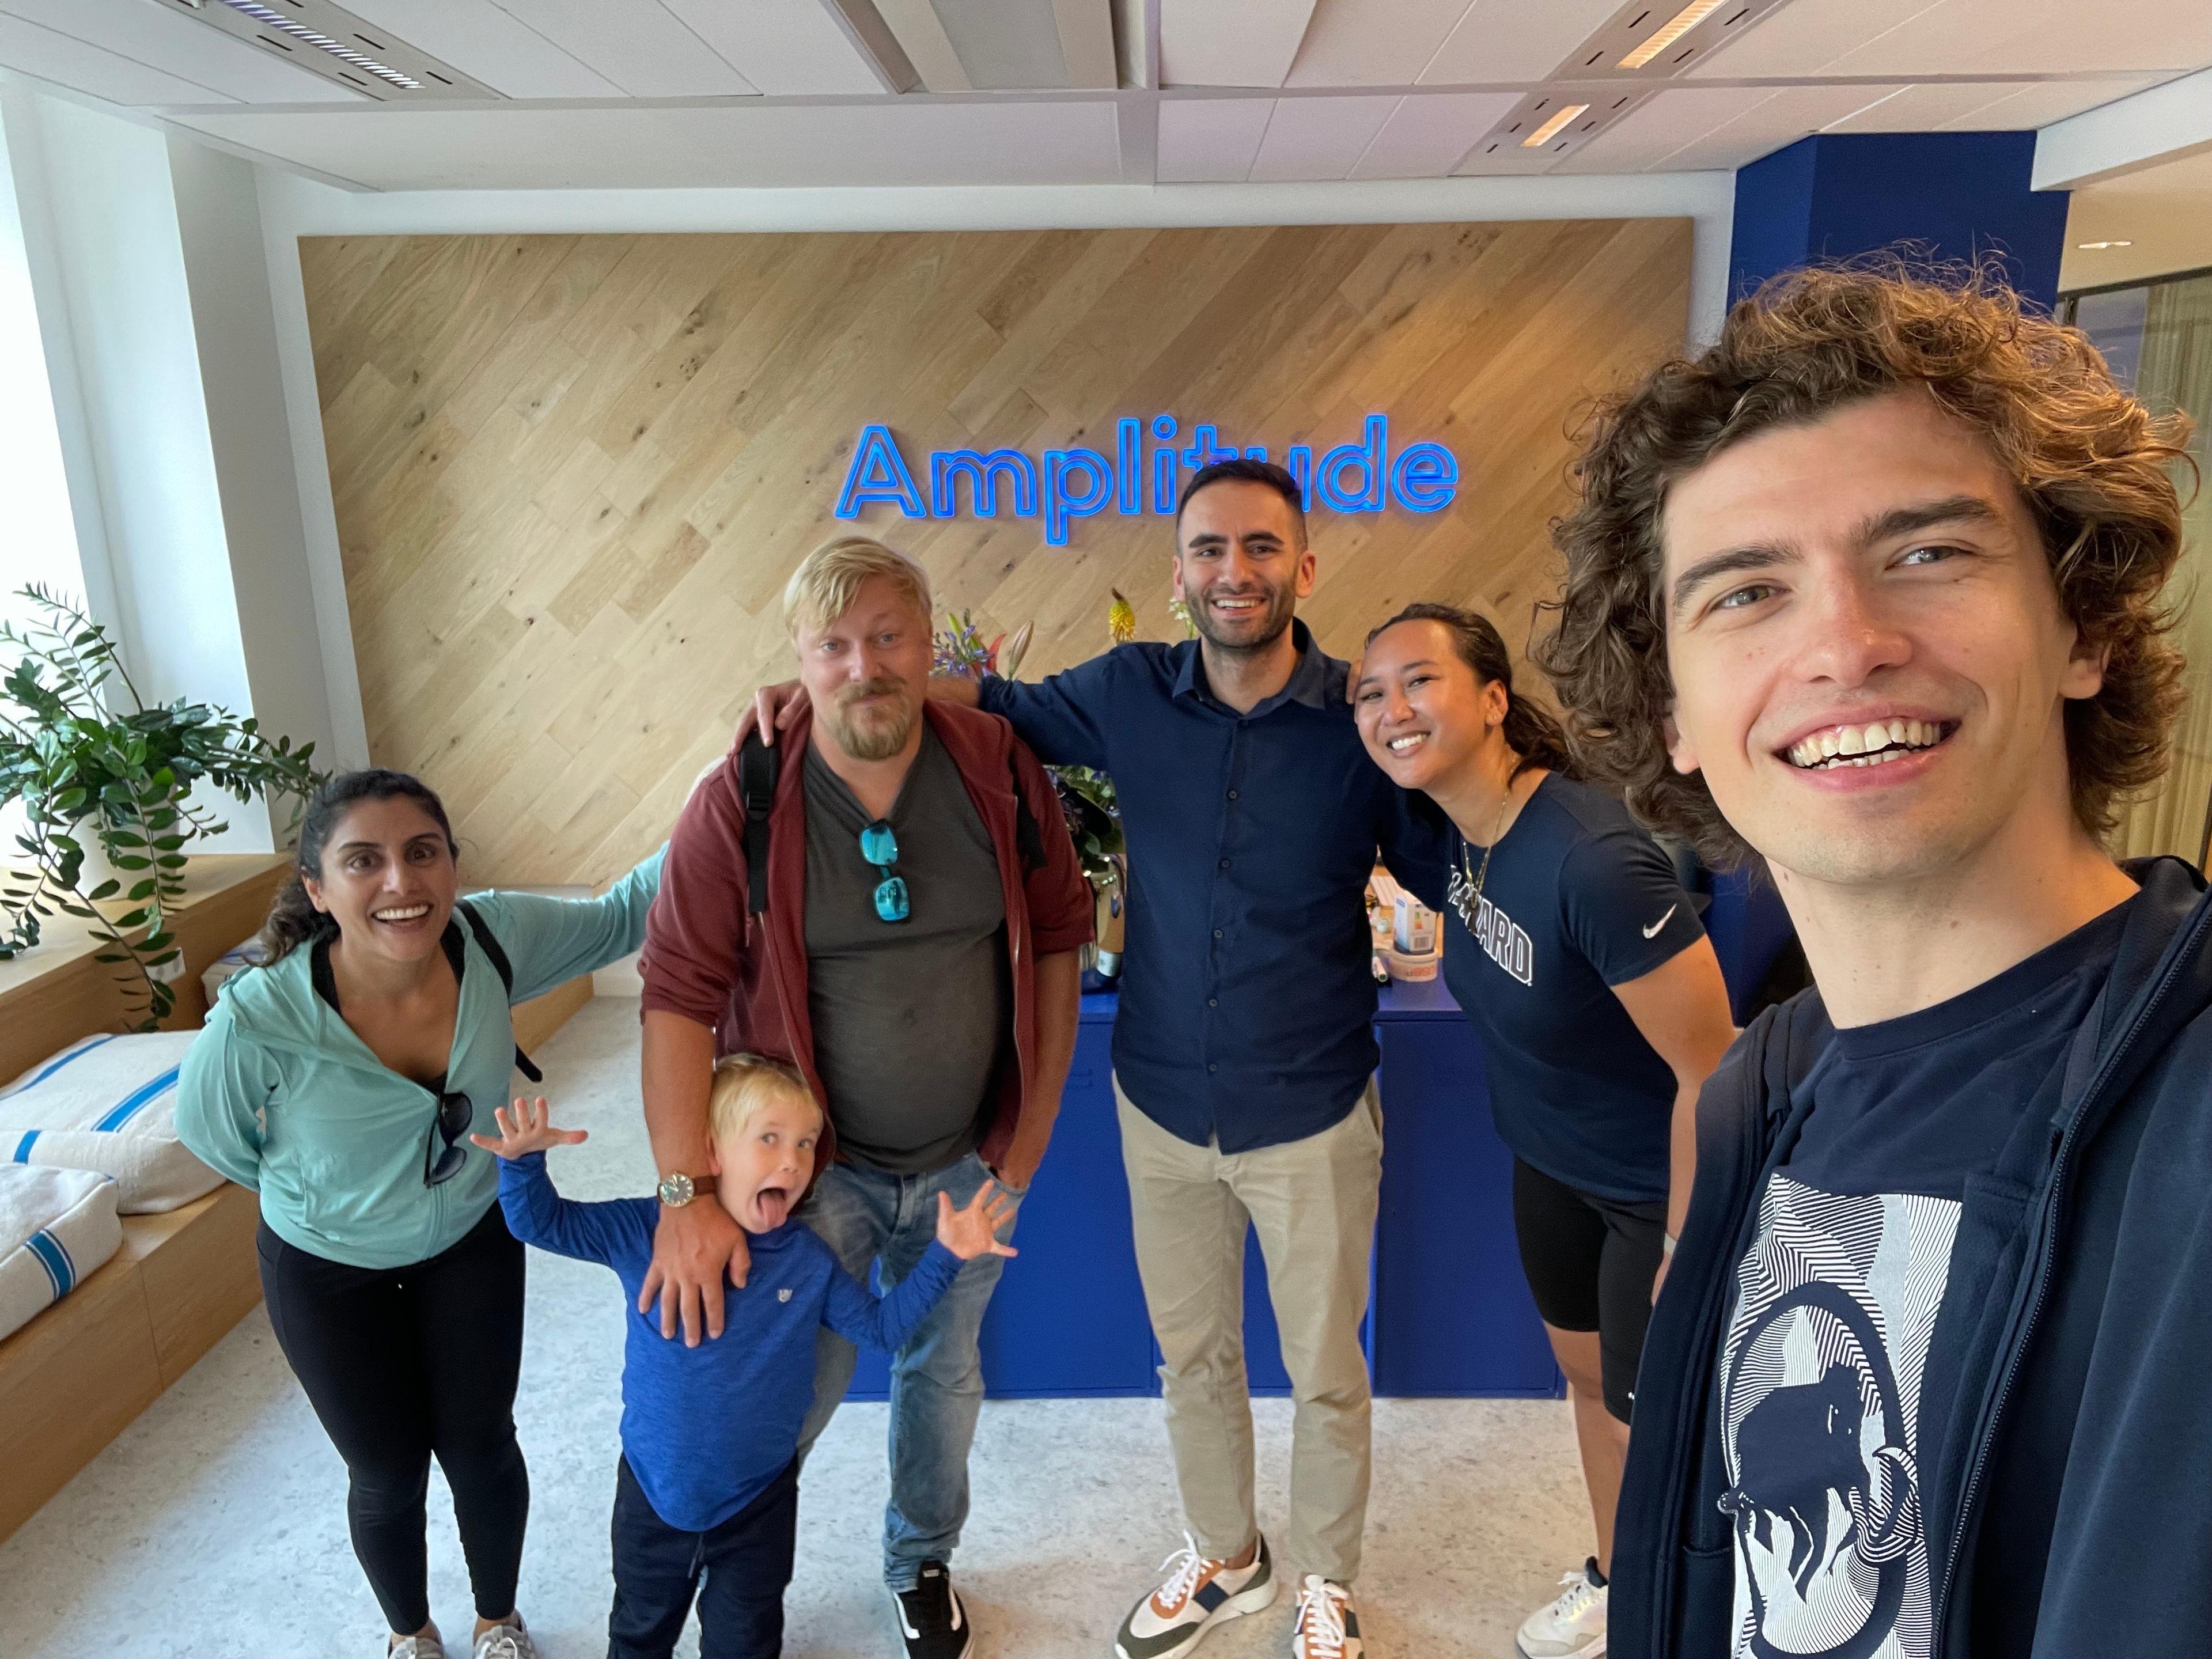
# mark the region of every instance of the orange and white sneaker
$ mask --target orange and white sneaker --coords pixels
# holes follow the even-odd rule
[[[1273,1602],[1279,1589],[1265,1538],[1261,1538],[1251,1565],[1234,1569],[1200,1554],[1194,1537],[1186,1532],[1186,1547],[1171,1553],[1161,1565],[1166,1576],[1158,1588],[1137,1604],[1122,1624],[1114,1646],[1117,1659],[1180,1659],[1195,1648],[1206,1632],[1217,1623],[1266,1608]]]
[[[1292,1642],[1293,1659],[1365,1659],[1355,1602],[1349,1588],[1311,1573],[1300,1580],[1297,1617]]]

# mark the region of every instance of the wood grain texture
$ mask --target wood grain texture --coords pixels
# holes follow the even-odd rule
[[[1546,525],[1566,503],[1571,428],[1585,401],[1681,343],[1692,234],[1686,220],[879,234],[306,239],[300,243],[364,707],[375,762],[419,772],[446,796],[471,881],[605,881],[652,850],[756,684],[790,671],[779,594],[796,562],[838,527],[831,506],[862,424],[887,422],[917,469],[930,449],[1112,446],[1115,419],[1167,412],[1240,445],[1348,442],[1369,411],[1388,410],[1396,443],[1437,438],[1458,455],[1463,477],[1454,505],[1435,514],[1314,515],[1320,586],[1301,611],[1331,651],[1350,656],[1374,622],[1416,598],[1480,605],[1518,646],[1554,575]],[[1170,529],[1153,516],[1079,520],[1068,547],[1046,547],[1036,519],[915,520],[872,507],[862,525],[922,560],[941,609],[972,609],[987,634],[1036,623],[1026,678],[1062,668],[1103,648],[1108,588],[1130,595],[1145,637],[1168,638]]]

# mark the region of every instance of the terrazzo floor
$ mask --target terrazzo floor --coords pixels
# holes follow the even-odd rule
[[[310,1414],[258,1308],[0,1549],[0,1654],[9,1659],[372,1658],[382,1652],[381,1621],[346,1541],[343,1466]],[[1510,1658],[1514,1627],[1591,1547],[1567,1408],[1563,1402],[1378,1400],[1374,1412],[1375,1477],[1360,1595],[1370,1654],[1377,1659]],[[971,1464],[975,1507],[955,1571],[979,1632],[978,1659],[1105,1659],[1118,1621],[1180,1536],[1172,1474],[1157,1400],[987,1402]],[[617,1443],[621,1299],[605,1270],[536,1254],[531,1265],[528,1335],[517,1415],[535,1493],[520,1602],[549,1659],[603,1654],[611,1585],[606,1533]],[[842,1409],[806,1468],[796,1577],[787,1598],[789,1659],[896,1659],[902,1650],[878,1575],[886,1408],[865,1403]],[[586,1199],[646,1190],[652,1174],[636,1103],[635,1004],[602,998],[539,1051],[560,1121],[592,1130],[591,1144],[556,1157],[563,1190]],[[448,1499],[434,1472],[430,1548],[433,1609],[448,1632],[465,1633],[471,1613]],[[1255,1401],[1262,1525],[1279,1528],[1286,1511],[1289,1401]],[[1267,1613],[1222,1627],[1204,1643],[1206,1659],[1289,1655],[1289,1595]],[[679,1654],[696,1656],[696,1624]]]

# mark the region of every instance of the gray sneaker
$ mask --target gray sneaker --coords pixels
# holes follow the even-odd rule
[[[389,1638],[386,1659],[447,1659],[441,1638],[434,1630],[430,1635]]]
[[[519,1613],[511,1623],[503,1623],[489,1627],[475,1639],[472,1659],[542,1659]]]

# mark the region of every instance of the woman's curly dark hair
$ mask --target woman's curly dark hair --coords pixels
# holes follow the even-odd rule
[[[2180,653],[2166,640],[2173,618],[2160,596],[2181,551],[2180,503],[2170,466],[2186,457],[2188,416],[2155,417],[2118,383],[2084,334],[2025,308],[1999,274],[1987,268],[1913,269],[1892,258],[1875,264],[1800,270],[1776,277],[1731,309],[1717,341],[1696,359],[1674,358],[1595,407],[1574,472],[1580,503],[1552,526],[1567,568],[1560,596],[1541,606],[1553,623],[1529,653],[1553,685],[1586,774],[1618,791],[1647,826],[1689,841],[1717,868],[1741,865],[1753,853],[1720,814],[1703,777],[1672,769],[1662,725],[1673,699],[1661,598],[1662,514],[1669,486],[1728,447],[1764,429],[1811,422],[1852,402],[1917,386],[1981,434],[2014,480],[2041,531],[2065,615],[2107,658],[2101,691],[2064,711],[2074,813],[2093,836],[2109,833],[2121,802],[2161,776],[2182,699]]]

